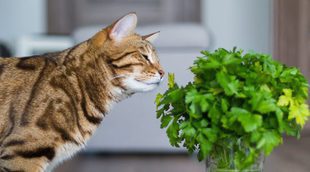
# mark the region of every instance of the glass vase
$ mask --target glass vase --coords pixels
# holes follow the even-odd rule
[[[249,149],[241,143],[240,142],[236,143],[227,142],[223,144],[229,144],[229,146],[226,145],[224,146],[215,147],[214,149],[206,161],[206,171],[209,172],[263,172],[264,156],[262,152],[258,158],[257,158],[253,164],[247,167],[242,169],[238,168],[238,164],[235,164],[236,149],[240,152],[240,151],[244,153],[246,156],[249,151]]]

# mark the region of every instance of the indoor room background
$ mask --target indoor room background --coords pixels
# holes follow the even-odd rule
[[[0,56],[27,56],[66,49],[89,38],[95,33],[126,13],[133,11],[137,13],[138,19],[137,32],[142,35],[156,31],[161,31],[160,37],[155,43],[162,64],[166,72],[175,73],[177,82],[185,84],[193,78],[188,69],[201,50],[213,50],[221,47],[231,49],[236,46],[245,50],[254,50],[262,53],[273,54],[275,58],[287,64],[301,67],[303,73],[310,79],[309,33],[310,19],[310,3],[306,0],[295,1],[287,0],[26,0],[0,0]],[[167,89],[167,77],[160,87],[154,91],[146,94],[139,94],[116,105],[106,117],[100,127],[82,152],[56,169],[56,172],[72,171],[77,172],[87,171],[122,172],[154,172],[158,171],[181,172],[203,172],[205,168],[204,164],[197,161],[194,155],[188,155],[184,148],[172,148],[166,136],[165,130],[160,129],[160,123],[156,118],[154,101],[156,94]],[[283,145],[270,156],[265,168],[265,172],[310,172],[310,126],[308,122],[301,140],[286,138]]]

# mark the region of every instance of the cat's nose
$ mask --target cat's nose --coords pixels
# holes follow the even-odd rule
[[[163,78],[163,77],[165,73],[164,71],[160,69],[159,71],[158,69],[158,72],[161,78]]]

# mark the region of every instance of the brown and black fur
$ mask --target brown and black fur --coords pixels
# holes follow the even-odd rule
[[[141,57],[142,52],[148,45],[149,49],[151,45],[139,35],[133,34],[121,43],[117,44],[111,39],[109,39],[109,31],[113,28],[113,24],[99,32],[92,38],[69,49],[59,52],[36,56],[20,58],[0,58],[0,167],[0,171],[29,171],[34,172],[46,170],[50,164],[60,152],[63,145],[74,145],[78,147],[82,147],[92,134],[101,122],[108,111],[111,103],[119,101],[133,93],[128,90],[120,78],[114,77],[119,75],[128,73],[137,67],[142,68],[150,74],[161,69],[158,60],[154,63],[150,64]],[[115,88],[119,91],[114,92]]]

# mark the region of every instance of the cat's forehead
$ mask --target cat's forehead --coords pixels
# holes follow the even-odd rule
[[[155,47],[149,42],[145,40],[139,39],[135,40],[128,41],[127,48],[134,48],[138,50],[142,50],[155,51]]]

